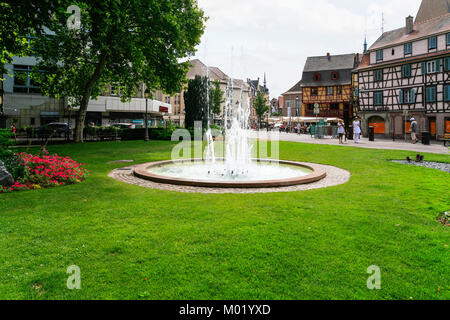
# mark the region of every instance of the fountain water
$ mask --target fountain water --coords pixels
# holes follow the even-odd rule
[[[294,185],[316,181],[325,177],[326,173],[311,166],[296,162],[269,160],[252,160],[252,146],[249,141],[250,96],[246,97],[247,105],[243,107],[244,95],[243,87],[240,88],[239,98],[235,100],[235,91],[233,79],[229,78],[227,83],[224,116],[224,128],[225,132],[224,153],[224,159],[217,158],[215,152],[216,148],[210,124],[209,88],[209,80],[206,87],[207,111],[208,118],[205,138],[207,142],[204,159],[193,161],[189,160],[167,161],[143,165],[135,168],[135,175],[142,178],[158,182],[174,184],[213,187],[238,188],[273,187]],[[207,67],[205,75],[209,76],[209,71]]]

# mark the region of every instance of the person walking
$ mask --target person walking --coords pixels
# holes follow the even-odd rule
[[[357,145],[359,143],[361,132],[360,121],[358,117],[357,116],[353,122],[353,125],[354,141]]]
[[[343,139],[343,138],[345,134],[344,121],[341,119],[340,118],[337,125],[338,127],[339,143],[340,144],[344,144]]]
[[[418,128],[418,124],[415,118],[411,118],[411,138],[413,142],[413,144],[415,144],[419,141],[417,137]]]
[[[14,122],[11,127],[11,131],[14,137],[14,140],[17,141],[16,132],[17,130]]]

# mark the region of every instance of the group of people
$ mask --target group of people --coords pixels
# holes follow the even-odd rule
[[[361,130],[361,125],[360,118],[356,117],[353,122],[353,133],[354,143],[358,144],[359,143],[362,131]],[[346,136],[345,127],[344,121],[340,118],[337,125],[338,126],[339,144],[344,144],[344,136]]]

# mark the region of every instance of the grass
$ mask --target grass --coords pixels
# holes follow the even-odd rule
[[[118,182],[106,176],[111,170],[128,164],[106,164],[111,160],[132,159],[139,163],[170,158],[172,142],[137,142],[76,144],[50,147],[49,151],[86,163],[92,174],[85,183],[59,188],[0,195],[0,298],[5,299],[411,299],[450,299],[449,228],[436,221],[439,213],[450,209],[450,181],[448,173],[431,169],[389,162],[390,159],[402,159],[414,152],[377,150],[280,142],[280,157],[284,159],[329,164],[349,170],[352,175],[350,182],[339,186],[302,192],[241,195],[190,194],[146,189]],[[66,268],[74,264],[81,268],[82,290],[68,290]],[[365,284],[369,276],[366,271],[371,264],[381,267],[381,290],[369,290]],[[426,160],[449,162],[449,156],[425,154]]]

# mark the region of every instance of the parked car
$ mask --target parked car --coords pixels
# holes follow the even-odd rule
[[[46,135],[50,136],[53,132],[54,133],[54,137],[66,137],[70,132],[71,131],[68,124],[67,123],[59,122],[53,122],[48,124],[47,124],[40,127],[35,130],[37,137],[40,137]]]
[[[136,125],[132,123],[115,123],[117,124],[113,124],[110,126],[116,127],[122,129],[136,129]]]

